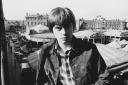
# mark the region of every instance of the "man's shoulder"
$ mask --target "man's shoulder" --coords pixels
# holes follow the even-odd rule
[[[42,45],[41,50],[46,50],[50,48],[54,45],[56,40],[55,39],[53,40],[48,42]]]
[[[92,44],[94,43],[87,41],[89,40],[83,39],[79,39],[79,37],[75,43],[80,47],[86,49],[84,50],[88,50],[94,48],[95,48],[95,44]]]

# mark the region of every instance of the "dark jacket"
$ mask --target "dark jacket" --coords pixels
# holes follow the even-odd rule
[[[104,73],[105,69],[106,69],[106,65],[104,61],[98,51],[95,45],[84,40],[80,39],[74,38],[72,42],[73,44],[73,50],[71,50],[70,58],[69,58],[73,74],[76,85],[90,85],[94,84],[98,85],[99,84],[95,84],[99,81],[99,78],[100,74]],[[46,44],[42,46],[41,50],[40,51],[39,58],[34,60],[38,61],[35,63],[30,62],[30,65],[37,67],[38,67],[37,82],[39,85],[43,85],[49,81],[56,85],[61,85],[60,81],[59,80],[59,61],[58,56],[56,50],[56,46],[59,46],[56,40],[53,40],[55,41]]]

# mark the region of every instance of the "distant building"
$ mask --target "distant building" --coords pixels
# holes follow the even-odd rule
[[[80,30],[85,29],[93,29],[91,30],[98,29],[105,29],[103,30],[110,29],[117,29],[122,30],[127,29],[127,22],[124,20],[118,20],[120,19],[112,20],[107,20],[104,18],[100,16],[97,16],[95,19],[91,20],[84,20],[83,18],[79,20],[79,28]]]
[[[5,29],[5,31],[9,31],[13,30],[17,31],[21,31],[25,30],[25,24],[24,20],[8,20],[4,19]]]
[[[33,27],[33,26],[41,24],[46,26],[47,25],[48,15],[47,14],[45,15],[38,14],[38,13],[34,15],[35,14],[28,14],[27,12],[25,19],[26,19],[25,22],[26,23],[26,27]]]

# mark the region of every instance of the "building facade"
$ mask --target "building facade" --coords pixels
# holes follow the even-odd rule
[[[48,15],[47,14],[45,15],[38,14],[38,13],[34,15],[35,14],[28,14],[27,12],[25,19],[26,27],[33,27],[33,26],[41,24],[46,26],[47,25]]]
[[[95,19],[91,20],[84,20],[83,18],[79,20],[79,28],[80,30],[85,29],[93,29],[91,30],[97,29],[101,29],[105,30],[110,29],[115,29],[122,30],[127,29],[127,22],[124,20],[118,20],[120,19],[112,20],[107,20],[104,18],[100,16],[97,16]]]

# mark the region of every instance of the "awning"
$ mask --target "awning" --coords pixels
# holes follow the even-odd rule
[[[127,61],[128,63],[128,52],[124,51],[120,49],[113,48],[108,46],[106,46],[102,44],[96,44],[98,50],[101,55],[105,61],[105,62],[108,67],[111,66],[122,63],[122,62],[126,62]]]

